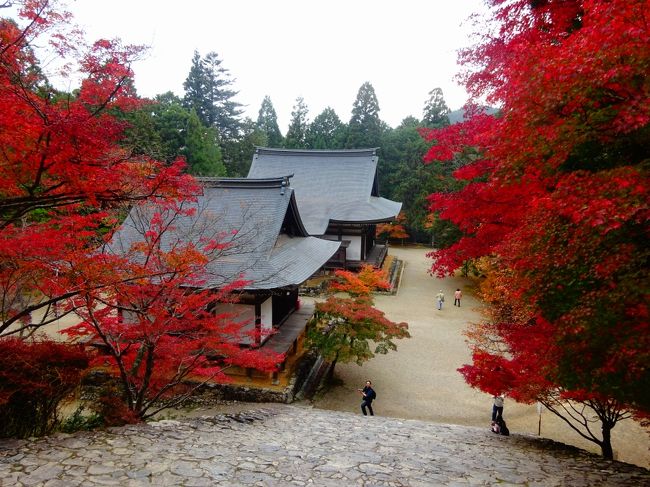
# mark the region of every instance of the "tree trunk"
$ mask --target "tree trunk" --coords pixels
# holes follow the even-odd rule
[[[334,372],[338,357],[335,360],[331,362],[331,365],[328,371],[327,378],[326,376],[326,381],[327,383],[331,383],[334,377]]]
[[[611,444],[611,428],[603,424],[602,430],[603,438],[601,445],[600,443],[603,458],[609,460],[613,460],[613,452]]]

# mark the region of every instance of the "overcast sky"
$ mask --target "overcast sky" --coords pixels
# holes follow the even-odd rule
[[[68,9],[74,14],[76,22],[85,29],[88,39],[120,37],[125,43],[149,45],[150,50],[147,58],[135,64],[136,86],[140,95],[150,97],[168,91],[183,95],[182,84],[188,74],[194,49],[204,55],[211,51],[217,52],[235,79],[235,88],[240,91],[237,100],[245,105],[246,114],[255,120],[264,95],[269,95],[277,112],[281,131],[285,134],[296,97],[302,96],[308,106],[310,121],[327,106],[332,106],[343,121],[347,122],[359,87],[367,80],[374,86],[380,106],[380,118],[394,127],[407,115],[421,117],[423,105],[431,89],[441,87],[450,109],[460,108],[466,100],[466,93],[453,79],[458,70],[456,63],[456,49],[469,45],[470,23],[466,21],[470,14],[481,8],[481,0],[428,1],[408,0],[327,0],[186,0],[182,1],[154,0],[69,0]]]

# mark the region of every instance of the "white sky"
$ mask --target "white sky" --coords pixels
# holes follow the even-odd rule
[[[391,0],[327,0],[186,0],[182,1],[154,0],[69,0],[68,9],[74,14],[76,22],[86,31],[88,40],[119,37],[126,43],[150,45],[148,57],[134,65],[139,95],[150,97],[168,91],[183,95],[182,84],[188,74],[194,49],[203,55],[215,50],[235,79],[235,89],[239,90],[237,101],[246,105],[245,114],[255,120],[264,95],[269,95],[276,110],[281,131],[285,134],[296,97],[302,96],[309,108],[310,121],[327,106],[332,106],[343,121],[347,123],[359,87],[367,80],[374,86],[380,106],[380,117],[394,128],[407,115],[421,117],[423,105],[431,89],[441,87],[450,109],[460,108],[466,100],[466,93],[453,79],[458,70],[455,50],[469,45],[470,24],[467,17],[481,8],[481,0]]]

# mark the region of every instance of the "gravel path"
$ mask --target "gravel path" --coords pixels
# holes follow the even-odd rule
[[[470,281],[459,277],[440,279],[432,277],[427,272],[431,262],[426,257],[427,249],[417,248],[392,247],[389,252],[406,263],[399,291],[396,296],[376,296],[376,306],[381,309],[394,321],[407,321],[412,338],[397,342],[398,350],[387,355],[381,355],[361,366],[350,364],[337,364],[336,375],[344,382],[313,402],[319,408],[344,411],[357,411],[360,403],[357,388],[362,387],[366,379],[372,380],[378,394],[378,401],[373,405],[376,414],[401,418],[418,419],[440,423],[488,427],[492,402],[489,396],[467,386],[456,369],[470,361],[470,354],[462,333],[468,323],[479,321],[479,303],[472,295]],[[650,440],[648,434],[637,424],[629,420],[621,423],[613,430],[613,445],[617,459],[649,468],[650,464]],[[599,453],[597,446],[584,440],[548,411],[543,411],[541,423],[541,436]],[[520,405],[506,399],[504,415],[512,432],[538,434],[539,418],[536,406]],[[446,298],[442,311],[437,311],[433,298],[441,288]],[[459,287],[465,292],[460,308],[453,306],[453,292]]]

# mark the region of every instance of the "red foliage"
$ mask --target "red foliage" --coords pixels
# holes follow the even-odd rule
[[[12,21],[0,20],[0,138],[2,170],[0,177],[0,261],[0,290],[3,296],[3,322],[0,326],[0,334],[19,331],[17,325],[36,310],[48,310],[62,295],[75,292],[60,285],[58,278],[67,271],[69,262],[87,259],[87,249],[97,245],[97,230],[112,224],[111,209],[118,209],[126,203],[154,196],[179,196],[188,191],[189,180],[181,179],[182,165],[165,166],[158,162],[133,157],[117,144],[125,126],[110,114],[118,110],[131,110],[140,103],[131,87],[130,62],[141,53],[141,47],[123,46],[117,41],[102,41],[88,47],[78,33],[69,27],[69,15],[57,12],[55,2],[42,1],[23,1],[22,18],[32,21],[22,30]],[[49,38],[56,52],[65,62],[66,75],[75,67],[82,80],[81,87],[72,94],[59,93],[49,86],[32,48],[38,38]]]
[[[404,226],[398,223],[388,223],[386,224],[381,224],[377,225],[376,231],[376,235],[379,237],[383,236],[388,239],[404,239],[410,236],[404,227]]]
[[[514,375],[510,371],[509,362],[503,357],[478,350],[473,352],[472,357],[472,365],[465,365],[459,369],[468,384],[483,391],[492,395],[499,395],[511,390],[515,380]]]
[[[388,319],[383,312],[373,307],[372,292],[377,289],[387,289],[391,286],[386,280],[385,272],[370,265],[364,265],[359,273],[347,271],[336,271],[337,280],[331,286],[333,291],[346,293],[351,297],[329,296],[327,300],[316,304],[316,312],[308,334],[309,346],[318,350],[325,359],[332,363],[331,375],[337,362],[354,362],[360,365],[364,362],[374,357],[376,353],[384,354],[391,350],[396,350],[395,339],[409,338],[408,324],[394,322]]]
[[[647,4],[642,1],[627,2],[563,1],[544,2],[531,10],[527,1],[506,2],[494,1],[498,32],[478,46],[463,52],[460,58],[468,67],[480,67],[464,74],[468,88],[478,97],[487,95],[490,101],[502,107],[500,117],[481,115],[472,117],[466,122],[441,129],[426,131],[426,139],[436,141],[424,160],[446,160],[466,146],[481,148],[483,159],[459,169],[456,176],[484,178],[457,195],[438,195],[432,201],[432,209],[443,211],[441,216],[462,226],[468,237],[459,246],[437,252],[435,256],[440,273],[454,271],[464,259],[490,253],[498,240],[507,239],[508,234],[526,216],[536,200],[553,188],[562,172],[557,169],[584,144],[605,144],[647,125],[650,115],[650,86],[640,80],[646,79],[650,57]],[[486,224],[496,226],[501,239],[495,238],[493,230],[483,228]],[[567,21],[568,12],[581,12],[571,23]]]
[[[40,435],[48,433],[57,425],[57,410],[59,403],[78,387],[82,374],[89,365],[89,359],[82,347],[47,340],[31,342],[16,338],[1,338],[0,343],[0,416],[1,420],[0,436],[19,436]]]
[[[473,365],[461,369],[470,383],[490,392],[498,390],[497,376],[489,373],[497,366],[509,372],[499,379],[512,395],[528,401],[552,387],[562,387],[566,394],[598,399],[612,397],[638,411],[650,411],[650,400],[646,392],[649,366],[648,315],[648,183],[647,168],[650,113],[650,86],[647,75],[650,70],[650,14],[645,1],[548,0],[541,2],[491,0],[493,20],[485,27],[479,45],[461,52],[465,84],[476,99],[484,99],[500,108],[499,115],[472,114],[466,122],[422,134],[434,144],[424,160],[447,160],[470,147],[481,157],[456,171],[455,176],[469,182],[460,192],[431,195],[431,210],[454,222],[465,234],[455,246],[432,253],[435,271],[442,275],[455,271],[466,260],[490,255],[498,265],[493,271],[503,293],[487,298],[492,306],[493,332],[501,341],[496,349],[477,348]]]
[[[367,339],[379,342],[385,337],[394,338],[401,338],[408,337],[408,325],[403,322],[399,323],[393,322],[387,318],[383,312],[373,307],[368,305],[367,301],[360,299],[351,299],[330,297],[326,301],[317,304],[317,313],[331,316],[335,316],[341,318],[352,326],[352,328],[356,328],[353,334],[358,340]]]
[[[15,338],[2,338],[0,342],[0,357],[3,363],[0,367],[0,383],[2,387],[0,394],[0,405],[6,404],[18,391],[27,395],[41,395],[48,396],[55,395],[59,389],[69,390],[79,383],[80,375],[88,366],[89,359],[81,346],[55,342],[49,340],[30,342]]]
[[[135,222],[134,231],[140,230],[142,239],[116,256],[107,250],[94,265],[75,269],[76,280],[85,283],[86,290],[71,299],[72,305],[84,322],[65,331],[71,336],[88,338],[105,352],[97,355],[92,365],[105,368],[121,381],[128,406],[138,418],[147,418],[164,406],[172,405],[189,392],[186,383],[191,380],[199,383],[206,380],[221,382],[229,381],[223,370],[232,365],[254,368],[263,371],[272,372],[283,359],[282,355],[240,347],[244,337],[243,324],[227,314],[216,314],[209,309],[216,303],[236,301],[232,292],[246,283],[238,279],[219,289],[203,289],[205,278],[205,266],[210,260],[218,258],[227,246],[199,237],[200,247],[181,234],[176,234],[174,223],[180,217],[192,214],[193,208],[186,209],[172,200],[158,202],[149,220],[145,218],[148,212],[131,212],[130,219],[140,215],[144,218]],[[112,242],[113,246],[121,247],[121,242]]]
[[[55,1],[23,0],[20,23],[0,19],[0,159],[3,169],[0,175],[0,289],[2,321],[0,335],[29,333],[58,319],[58,313],[78,313],[85,321],[69,333],[101,342],[107,352],[92,363],[105,365],[121,379],[129,408],[141,419],[152,403],[170,393],[183,379],[208,376],[223,379],[222,369],[232,364],[271,370],[279,357],[264,357],[255,351],[241,350],[235,342],[239,329],[228,316],[215,317],[205,309],[217,299],[227,299],[230,288],[215,294],[189,291],[202,285],[202,270],[209,257],[228,246],[213,239],[200,249],[186,242],[161,250],[158,239],[170,226],[164,215],[183,213],[183,201],[192,199],[199,189],[194,180],[184,174],[181,162],[169,165],[141,157],[136,157],[119,145],[125,126],[115,114],[132,110],[142,103],[133,90],[131,63],[143,50],[137,46],[123,46],[119,40],[100,40],[88,46],[79,32],[71,27],[69,14],[59,12]],[[146,241],[117,256],[100,249],[127,210],[145,199],[163,208],[140,228]],[[61,93],[52,88],[39,64],[36,47],[48,41],[63,64],[63,74],[82,81],[73,93]],[[208,362],[204,351],[221,358],[220,364]]]
[[[101,417],[104,425],[109,426],[121,426],[127,424],[135,424],[140,422],[141,420],[135,412],[127,406],[123,398],[123,394],[115,387],[105,387],[93,408]]]

